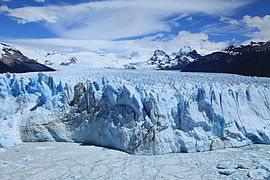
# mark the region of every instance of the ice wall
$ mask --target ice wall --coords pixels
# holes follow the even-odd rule
[[[189,152],[204,151],[232,147],[237,147],[255,143],[270,144],[270,89],[267,83],[265,84],[245,82],[237,83],[227,83],[215,81],[199,80],[195,81],[177,80],[162,82],[165,86],[160,88],[159,78],[152,78],[152,86],[144,82],[138,83],[127,78],[115,77],[105,78],[106,74],[103,74],[97,78],[79,80],[69,84],[65,84],[61,82],[55,82],[53,77],[40,74],[36,77],[28,78],[18,77],[8,74],[0,78],[0,146],[12,145],[24,141],[68,141],[103,146],[137,154],[158,154],[176,152]]]

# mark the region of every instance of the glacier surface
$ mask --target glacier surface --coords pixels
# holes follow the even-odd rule
[[[134,154],[159,154],[179,152],[195,152],[226,148],[243,146],[255,143],[270,144],[270,80],[266,78],[247,77],[232,75],[198,73],[160,72],[152,72],[117,70],[93,70],[84,72],[55,72],[43,74],[31,73],[21,75],[5,74],[0,76],[0,146],[5,147],[22,142],[41,142],[45,141],[74,142],[96,145],[116,149]]]

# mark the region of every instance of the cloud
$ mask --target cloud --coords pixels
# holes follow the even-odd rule
[[[267,15],[263,17],[259,17],[257,16],[253,17],[246,15],[248,16],[244,16],[242,21],[247,27],[254,28],[254,31],[247,34],[247,36],[252,38],[252,40],[257,41],[269,41],[270,39],[270,15]]]
[[[133,40],[109,41],[111,40],[77,40],[57,38],[49,39],[18,39],[10,41],[15,44],[42,49],[50,47],[51,49],[46,50],[55,50],[62,51],[67,49],[72,52],[83,52],[110,53],[114,53],[118,55],[129,54],[135,51],[139,52],[143,57],[145,61],[153,54],[154,50],[158,49],[162,49],[169,53],[179,51],[179,49],[187,45],[195,49],[202,54],[207,54],[219,50],[223,49],[229,45],[225,42],[216,42],[209,40],[208,34],[200,33],[192,33],[188,31],[181,31],[175,36],[171,37],[171,39],[166,41],[156,41],[165,37],[162,33],[155,36],[146,37],[141,39]]]
[[[179,27],[180,25],[180,23],[175,21],[170,24],[175,27]]]
[[[203,33],[192,33],[188,31],[180,31],[177,36],[176,36],[170,40],[169,41],[157,43],[161,49],[163,49],[171,53],[179,50],[180,48],[185,46],[188,45],[194,49],[196,49],[198,52],[202,54],[206,54],[223,49],[229,45],[225,42],[217,42],[209,40],[209,36],[207,34]]]
[[[23,24],[32,22],[45,21],[48,23],[56,23],[59,19],[58,15],[59,7],[54,6],[50,6],[46,8],[42,7],[25,7],[21,8],[11,9],[6,6],[0,6],[0,12],[1,12],[9,16],[17,18],[17,22],[20,24]]]
[[[217,22],[219,23],[209,24],[208,24],[202,27],[201,30],[202,32],[212,36],[227,36],[229,37],[234,36],[232,37],[239,36],[237,37],[242,36],[248,33],[249,31],[248,29],[243,26],[243,25],[239,23],[240,24],[232,24],[228,22]]]
[[[251,0],[203,0],[205,1],[197,0],[146,0],[108,0],[104,1],[97,1],[85,3],[81,3],[76,5],[33,7],[28,6],[14,9],[3,6],[0,7],[0,11],[6,15],[17,19],[17,22],[23,24],[33,22],[41,22],[54,33],[60,37],[64,38],[79,39],[115,39],[147,35],[162,32],[170,32],[171,30],[177,24],[170,21],[176,17],[185,18],[195,14],[214,15],[229,15],[235,12],[240,7],[242,7],[251,2]]]
[[[236,20],[228,17],[222,16],[220,17],[220,21],[230,24],[234,25],[238,25],[240,23]]]
[[[240,19],[234,19],[229,17],[221,16],[220,18],[220,22],[218,23],[213,24],[209,24],[203,27],[201,30],[205,33],[216,36],[226,35],[242,37],[249,38],[249,40],[243,43],[248,43],[251,41],[269,41],[270,39],[270,15],[266,15],[262,17],[257,16],[253,17],[247,15]]]
[[[43,3],[47,1],[45,0],[34,0],[37,2]]]
[[[4,5],[5,6],[0,6],[0,12],[4,12],[9,10],[9,8],[8,7]]]
[[[11,2],[13,0],[2,0],[0,1],[7,2]]]
[[[187,16],[186,21],[193,21],[193,19],[190,15],[190,17],[188,17]]]

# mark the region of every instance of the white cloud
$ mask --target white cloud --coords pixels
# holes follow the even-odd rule
[[[43,3],[47,1],[45,0],[34,0],[37,2]]]
[[[245,44],[250,42],[251,41],[269,41],[270,39],[270,15],[266,15],[263,17],[256,16],[254,17],[247,15],[240,19],[234,19],[229,17],[221,16],[220,18],[220,22],[218,23],[213,24],[209,24],[203,27],[202,28],[202,32],[206,33],[210,35],[225,35],[236,36],[234,35],[251,38],[248,41],[244,42]]]
[[[5,6],[0,6],[0,12],[4,12],[9,10],[9,8],[8,7],[4,5]]]
[[[194,49],[196,49],[199,53],[204,54],[206,54],[223,49],[229,45],[225,42],[218,42],[210,41],[208,35],[204,33],[192,33],[188,31],[180,31],[178,35],[176,36],[171,40],[170,41],[157,43],[160,47],[160,48],[165,50],[171,53],[172,52],[178,51],[180,48],[186,46],[184,45],[188,45]]]
[[[220,21],[228,23],[234,25],[238,25],[239,23],[239,21],[228,17],[222,16],[220,17]]]
[[[175,52],[186,45],[188,45],[193,48],[197,50],[200,54],[207,54],[219,50],[223,49],[229,45],[225,42],[218,42],[210,41],[208,35],[203,33],[192,33],[188,31],[181,31],[178,35],[173,37],[167,41],[154,41],[158,38],[162,38],[162,33],[156,36],[148,37],[142,38],[144,39],[132,40],[113,41],[105,40],[76,40],[56,38],[54,39],[19,39],[11,41],[12,42],[19,45],[26,46],[43,49],[50,47],[51,49],[46,50],[55,50],[62,51],[67,49],[73,52],[81,52],[85,51],[89,52],[108,53],[114,53],[120,55],[127,54],[136,51],[143,55],[145,61],[152,55],[154,50],[158,49],[162,49],[169,53]]]
[[[13,0],[1,0],[4,2],[11,2]]]
[[[270,15],[267,15],[263,17],[259,17],[257,16],[253,17],[246,15],[248,16],[244,16],[242,22],[246,24],[246,26],[250,27],[251,28],[255,28],[255,31],[247,34],[247,36],[251,37],[253,41],[269,41],[270,39]]]
[[[251,2],[251,0],[203,0],[205,1],[197,0],[142,0],[107,0],[105,1],[98,1],[78,4],[76,5],[35,7],[25,7],[12,9],[5,6],[0,6],[0,11],[8,16],[17,18],[17,22],[23,24],[31,22],[45,22],[45,26],[60,37],[76,39],[115,39],[128,37],[145,35],[154,33],[170,31],[175,24],[171,22],[168,18],[175,17],[179,17],[183,18],[195,14],[201,13],[207,15],[229,15],[237,10],[236,9],[245,5]]]
[[[175,27],[179,27],[180,25],[180,23],[175,21],[170,24]]]
[[[193,21],[193,19],[190,15],[190,17],[188,17],[187,16],[186,21]]]
[[[23,24],[31,22],[45,21],[49,23],[56,23],[59,19],[58,15],[58,11],[60,7],[54,6],[50,6],[46,8],[42,7],[27,7],[12,9],[10,9],[6,6],[0,6],[0,12],[5,13],[9,16],[14,17],[18,19],[17,22],[21,24]]]

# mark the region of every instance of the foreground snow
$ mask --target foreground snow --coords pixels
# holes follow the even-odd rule
[[[141,71],[109,70],[92,69],[84,72],[58,72],[43,74],[32,73],[14,76],[9,74],[1,75],[0,84],[0,146],[10,146],[25,141],[58,141],[79,142],[113,148],[135,154],[159,154],[175,152],[190,152],[203,151],[248,145],[253,143],[270,144],[270,80],[266,78],[255,78],[232,75],[204,74],[169,72],[145,72]]]
[[[93,146],[84,146],[73,143],[27,143],[13,147],[5,148],[6,151],[0,153],[0,164],[1,180],[5,180],[10,179],[14,180],[21,179],[139,179],[178,179],[205,180],[216,179],[237,179],[241,180],[254,179],[264,179],[270,175],[270,146],[258,145],[247,146],[242,148],[221,150],[201,153],[190,153],[170,154],[155,156],[144,156],[130,155],[126,153]]]

